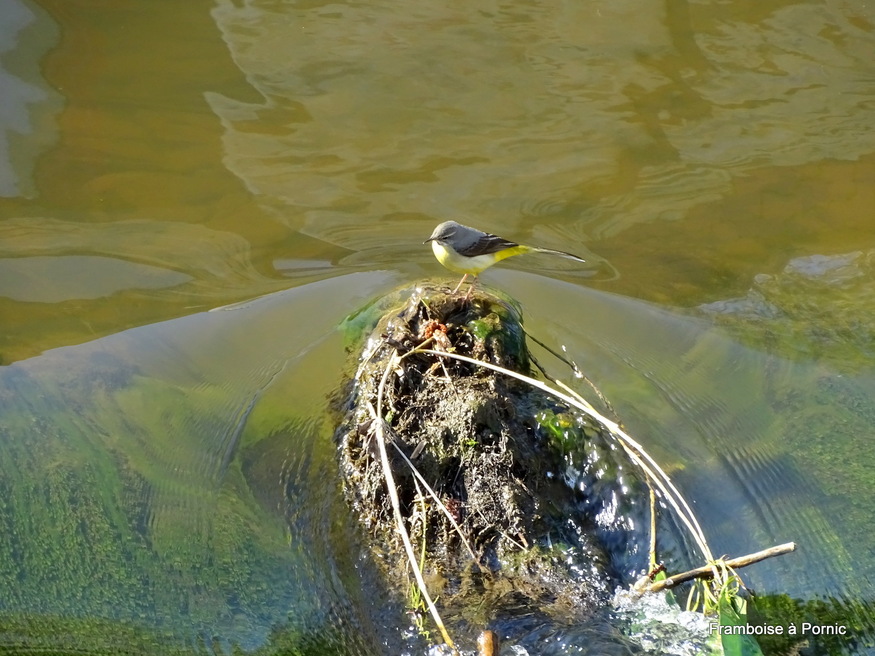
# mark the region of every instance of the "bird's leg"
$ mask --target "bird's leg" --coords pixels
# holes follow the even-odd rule
[[[452,294],[456,294],[459,290],[462,284],[464,283],[468,276],[468,274],[464,274],[463,278],[461,280],[457,286],[453,291]]]
[[[470,284],[469,289],[464,299],[466,302],[470,300],[472,293],[478,278],[475,276],[472,280]]]

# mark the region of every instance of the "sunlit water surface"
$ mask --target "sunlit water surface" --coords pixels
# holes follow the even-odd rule
[[[812,653],[875,653],[875,449],[875,100],[875,9],[869,2],[569,3],[470,2],[463,5],[291,2],[84,3],[0,0],[0,604],[0,650],[35,648],[99,653],[255,650],[261,653],[395,653],[412,648],[407,617],[361,556],[360,535],[338,492],[330,403],[349,369],[344,319],[380,297],[442,273],[422,242],[437,222],[451,218],[518,240],[579,253],[590,267],[534,256],[488,271],[483,280],[520,300],[530,333],[571,357],[610,400],[627,428],[662,463],[694,505],[714,553],[737,555],[793,540],[799,551],[742,572],[751,589],[826,607],[825,617],[852,628],[852,638],[838,644],[813,642]],[[502,654],[637,653],[642,645],[616,636],[605,617],[585,626],[517,623]],[[693,565],[684,551],[666,555],[677,568]]]

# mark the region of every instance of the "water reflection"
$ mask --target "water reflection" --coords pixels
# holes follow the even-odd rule
[[[875,149],[872,106],[866,100],[871,79],[872,24],[853,6],[772,3],[766,16],[684,3],[614,3],[604,7],[469,5],[463,13],[437,6],[417,9],[310,4],[290,10],[291,21],[279,21],[271,3],[240,8],[223,1],[213,13],[236,62],[265,99],[260,103],[243,103],[215,94],[208,99],[226,127],[225,144],[227,166],[270,204],[292,210],[281,219],[312,235],[355,250],[371,245],[361,237],[361,215],[390,221],[384,238],[404,242],[423,226],[391,224],[397,212],[444,218],[481,217],[481,227],[505,234],[508,222],[537,228],[545,246],[559,247],[568,236],[578,242],[655,220],[683,218],[691,209],[729,194],[733,179],[760,168],[795,166],[830,158],[854,159]]]
[[[830,363],[840,371],[870,368],[875,354],[875,277],[875,251],[832,255],[811,255],[792,259],[778,275],[760,274],[755,277],[751,288],[744,297],[713,302],[700,307],[703,311],[752,341],[762,343],[766,334],[769,348],[795,358],[808,358]]]
[[[140,264],[91,256],[62,256],[58,257],[23,257],[7,260],[0,260],[0,295],[19,301],[53,303],[73,299],[91,299],[109,296],[121,290],[131,289],[175,287],[191,280],[188,275]]]
[[[0,256],[21,260],[20,270],[29,268],[26,262],[34,262],[36,258],[55,259],[59,271],[47,270],[41,277],[46,284],[64,284],[63,265],[73,256],[83,265],[113,259],[127,262],[133,270],[138,264],[176,274],[192,282],[186,292],[190,299],[203,295],[213,294],[213,299],[202,299],[211,307],[224,296],[215,292],[223,286],[243,288],[249,291],[264,285],[264,278],[252,265],[249,253],[251,246],[245,239],[232,232],[221,232],[193,224],[147,220],[131,220],[106,223],[88,223],[41,218],[7,218],[0,226]],[[19,292],[26,294],[32,288],[21,283]],[[92,283],[95,287],[108,282],[96,279]],[[107,277],[113,274],[108,272],[99,277]]]
[[[13,67],[0,66],[0,96],[3,100],[0,110],[0,197],[32,197],[36,194],[32,171],[36,157],[55,140],[54,114],[60,110],[60,99],[56,91],[49,86],[34,65],[57,40],[57,27],[42,10],[27,5],[19,0],[0,0],[0,61],[14,61]]]
[[[863,2],[623,2],[552,5],[480,1],[463,5],[195,0],[179,3],[76,7],[59,0],[0,0],[0,356],[2,391],[1,513],[14,517],[0,533],[3,612],[7,636],[29,626],[29,613],[59,613],[53,635],[117,634],[122,616],[164,634],[189,634],[196,649],[295,643],[339,652],[337,634],[308,634],[311,627],[354,626],[364,637],[347,650],[374,654],[374,645],[400,644],[398,615],[372,619],[365,610],[380,586],[349,574],[358,566],[342,508],[333,506],[324,396],[340,379],[342,343],[329,336],[337,319],[390,287],[383,274],[348,275],[353,271],[392,270],[394,283],[440,274],[423,240],[439,220],[457,219],[518,240],[604,259],[622,275],[586,277],[552,267],[548,279],[497,268],[483,277],[522,299],[534,331],[567,346],[662,462],[671,463],[721,549],[733,554],[796,538],[801,552],[749,572],[754,587],[787,591],[808,602],[829,596],[865,629],[875,590],[872,535],[872,350],[875,141],[872,89],[875,16]],[[296,294],[206,315],[186,316],[288,287]],[[531,651],[556,627],[531,627]],[[561,631],[569,651],[592,637]],[[87,627],[65,623],[85,613],[96,619]],[[111,645],[138,644],[143,635],[126,634]],[[693,307],[697,318],[665,308]],[[583,285],[621,294],[590,294]]]
[[[42,17],[22,32],[9,13],[15,48],[3,64],[10,70],[28,69],[34,84],[63,92],[66,105],[59,117],[60,138],[34,166],[35,203],[22,192],[0,205],[1,220],[58,221],[85,224],[145,221],[183,226],[178,238],[210,243],[208,233],[187,233],[190,226],[233,235],[249,245],[228,256],[259,273],[242,281],[214,278],[215,305],[265,293],[285,274],[272,263],[283,260],[323,260],[331,266],[294,277],[304,282],[366,268],[405,270],[411,278],[436,269],[420,241],[440,219],[455,218],[512,238],[604,257],[622,276],[587,280],[603,288],[666,303],[694,305],[743,292],[750,263],[769,260],[761,272],[773,273],[786,265],[788,244],[807,252],[850,252],[872,243],[872,105],[867,100],[874,19],[854,3],[737,3],[715,7],[680,2],[541,7],[508,3],[413,9],[388,2],[378,6],[212,2],[197,0],[172,11],[70,12],[53,0],[17,13]],[[3,361],[143,323],[169,318],[210,304],[189,287],[148,297],[133,323],[119,319],[126,314],[89,306],[97,322],[51,322],[43,309],[5,303],[0,313],[34,320],[10,326]],[[214,267],[213,249],[179,248],[131,234],[132,261],[172,260],[166,268],[200,279],[200,271]],[[47,121],[32,121],[39,128],[10,143],[10,162],[53,143]],[[66,35],[44,58],[59,29]]]

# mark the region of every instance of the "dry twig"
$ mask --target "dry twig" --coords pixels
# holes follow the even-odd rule
[[[671,588],[690,580],[697,579],[714,578],[715,563],[711,564],[681,573],[653,583],[644,587],[643,592],[657,592],[661,590]],[[726,560],[720,560],[727,568],[738,569],[769,558],[792,552],[796,549],[796,543],[790,542],[757,552],[743,556]]]

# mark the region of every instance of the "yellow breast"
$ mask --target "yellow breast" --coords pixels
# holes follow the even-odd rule
[[[469,257],[463,256],[453,249],[436,241],[431,242],[433,252],[438,261],[446,268],[451,271],[462,274],[477,275],[486,269],[500,261],[509,257],[528,252],[532,249],[521,245],[494,253]]]

